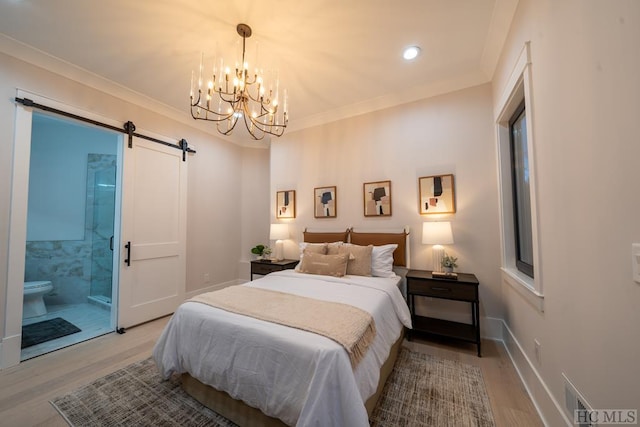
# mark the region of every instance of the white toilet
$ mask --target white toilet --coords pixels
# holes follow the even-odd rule
[[[51,281],[33,281],[29,282],[24,282],[23,318],[29,318],[43,315],[47,313],[46,307],[42,297],[47,293],[50,292],[53,288]]]

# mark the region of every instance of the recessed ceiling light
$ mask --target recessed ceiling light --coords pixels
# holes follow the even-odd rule
[[[416,58],[420,53],[421,49],[417,46],[411,46],[404,49],[403,54],[403,58],[406,60],[412,60]]]

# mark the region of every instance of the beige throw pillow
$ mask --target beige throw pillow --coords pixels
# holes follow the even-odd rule
[[[325,243],[321,244],[301,243],[300,245],[301,249],[301,253],[308,252],[318,253],[319,254],[323,254],[323,255],[327,253],[327,244]]]
[[[305,251],[304,256],[301,261],[300,272],[309,274],[326,275],[330,276],[341,277],[346,274],[347,265],[349,254],[326,255]]]
[[[333,255],[339,254],[338,253],[338,248],[345,244],[342,242],[334,242],[330,243],[327,243],[327,250],[326,254]]]
[[[298,244],[300,253],[299,260],[302,261],[305,253],[310,252],[321,254],[326,254],[327,250],[327,244],[325,243],[318,244],[312,243],[302,242]],[[295,270],[300,271],[301,262],[296,266]]]
[[[367,276],[371,276],[372,256],[373,245],[363,246],[350,244],[346,244],[339,247],[338,253],[343,254],[349,254],[349,259],[346,274],[350,275]]]

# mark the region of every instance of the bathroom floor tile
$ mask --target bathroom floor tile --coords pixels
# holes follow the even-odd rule
[[[34,323],[58,317],[62,318],[77,326],[82,331],[77,333],[46,342],[26,348],[21,351],[21,360],[25,360],[102,335],[116,331],[111,325],[111,315],[109,311],[93,304],[84,303],[79,304],[47,306],[48,311],[46,315],[31,318],[23,320],[23,325]]]

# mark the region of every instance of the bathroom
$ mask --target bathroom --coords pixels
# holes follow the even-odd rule
[[[27,222],[27,234],[24,281],[23,330],[21,360],[23,360],[114,331],[117,295],[117,272],[114,268],[113,237],[118,227],[118,210],[120,195],[118,181],[120,136],[116,133],[69,119],[34,112],[32,123]]]

